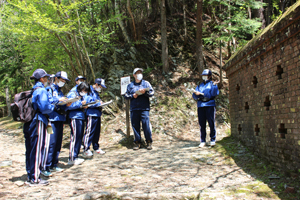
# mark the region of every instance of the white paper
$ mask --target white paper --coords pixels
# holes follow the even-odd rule
[[[89,103],[84,104],[86,105],[82,105],[83,107],[88,106],[88,107],[96,104],[97,103],[101,101],[97,100]]]
[[[66,105],[68,103],[72,103],[77,101],[81,98],[79,97],[74,97],[76,98],[71,98],[64,101],[59,102],[57,105]]]
[[[126,76],[128,77],[121,77],[121,82],[120,80],[121,86],[121,95],[124,95],[126,92],[128,84],[130,84],[130,76]]]
[[[135,92],[137,95],[142,95],[141,91],[140,93],[139,91],[139,90]],[[149,88],[145,88],[144,87],[145,91],[149,91]]]
[[[110,101],[104,103],[97,107],[103,107],[108,105],[114,102],[112,101],[114,100],[110,100]]]

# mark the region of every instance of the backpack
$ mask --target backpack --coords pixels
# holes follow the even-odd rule
[[[14,103],[11,104],[11,111],[13,118],[14,121],[23,122],[25,123],[28,122],[32,121],[36,113],[32,105],[32,95],[34,91],[41,87],[38,87],[33,90],[26,91],[16,94],[14,98]]]

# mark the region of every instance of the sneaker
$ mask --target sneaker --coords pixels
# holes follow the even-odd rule
[[[93,155],[93,153],[89,150],[85,151],[83,153],[84,158],[85,157],[92,157]]]
[[[134,142],[134,145],[133,150],[138,150],[140,147],[140,143],[138,143]]]
[[[81,149],[84,149],[84,145],[81,145]]]
[[[206,143],[205,142],[201,142],[199,146],[199,148],[203,148],[204,147]]]
[[[147,142],[147,150],[152,150],[152,142]]]
[[[45,186],[49,184],[49,182],[45,180],[40,179],[38,182],[36,182],[30,181],[29,184],[30,187],[41,186]]]
[[[24,185],[29,185],[30,183],[30,179],[28,177],[27,179],[24,183],[26,184]]]
[[[72,161],[70,160],[68,161],[68,165],[79,165],[83,163],[84,161],[84,159],[78,158],[76,158],[76,159]]]
[[[216,142],[215,141],[211,141],[210,144],[210,146],[215,146],[216,144]]]
[[[51,177],[52,175],[53,174],[49,171],[45,170],[41,170],[41,174],[46,177]]]
[[[101,149],[96,150],[94,152],[98,154],[105,154],[106,152]]]
[[[57,167],[50,168],[50,171],[53,172],[61,172],[65,170],[63,169],[58,167]]]

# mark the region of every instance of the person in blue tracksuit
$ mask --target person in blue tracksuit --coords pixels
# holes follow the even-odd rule
[[[57,166],[62,143],[63,135],[63,129],[64,121],[66,121],[65,111],[67,107],[71,105],[71,103],[67,104],[62,106],[58,106],[53,112],[49,114],[49,119],[51,123],[53,134],[48,134],[49,139],[49,144],[48,155],[44,161],[43,160],[44,164],[41,173],[45,176],[52,176],[52,172],[60,172],[64,170]],[[47,87],[48,95],[51,97],[50,101],[52,104],[56,104],[67,99],[64,95],[61,89],[67,81],[70,81],[67,76],[67,72],[62,71],[55,73],[54,83]]]
[[[80,83],[85,82],[86,78],[82,76],[77,76],[75,80],[76,85],[69,91],[72,92],[70,91],[74,92],[75,91],[76,93],[77,88]]]
[[[216,110],[215,106],[216,106],[214,98],[219,94],[217,83],[212,81],[212,73],[209,69],[205,69],[202,74],[202,76],[203,82],[198,85],[195,90],[195,91],[192,96],[197,101],[198,113],[198,119],[200,127],[200,143],[199,147],[204,147],[206,143],[206,122],[208,122],[210,129],[210,146],[214,146],[216,141],[216,137],[215,118]]]
[[[150,104],[149,97],[152,97],[154,95],[154,91],[151,85],[148,81],[143,80],[143,69],[139,68],[134,68],[133,75],[135,80],[127,86],[127,90],[125,94],[125,98],[130,100],[130,112],[131,122],[135,137],[134,141],[134,145],[133,150],[139,150],[141,143],[141,137],[140,122],[142,122],[142,126],[147,144],[147,149],[150,150],[152,149],[152,129],[149,116]]]
[[[98,106],[100,106],[102,102],[99,96],[99,92],[101,92],[101,89],[106,88],[104,79],[98,78],[96,79],[95,80],[95,84],[90,86],[91,93],[90,94],[86,96],[86,102],[88,103],[96,101],[100,101],[99,102],[95,104],[88,107],[86,111],[87,121],[86,127],[86,131],[84,137],[84,151],[83,155],[86,157],[90,157],[94,155],[93,154],[89,149],[91,144],[93,144],[94,153],[99,154],[105,154],[105,150],[104,152],[99,146],[99,141],[101,129],[101,122],[102,108]]]
[[[81,164],[84,160],[85,159],[78,158],[80,151],[81,144],[84,132],[85,112],[86,106],[83,106],[86,104],[86,100],[84,100],[85,96],[89,93],[90,93],[90,88],[88,84],[84,82],[82,82],[77,86],[76,91],[72,91],[72,90],[68,93],[67,98],[74,98],[78,96],[81,96],[80,100],[75,102],[70,105],[67,109],[69,112],[69,117],[71,121],[70,124],[71,129],[70,146],[69,159],[68,163],[69,165],[73,165],[73,164],[77,165]]]
[[[55,105],[50,104],[47,92],[45,88],[49,76],[44,69],[38,69],[33,72],[33,75],[29,78],[35,80],[35,84],[32,89],[33,90],[32,97],[32,106],[37,112],[34,117],[32,121],[24,124],[23,130],[25,139],[26,155],[26,162],[27,180],[26,184],[33,186],[48,185],[48,181],[40,179],[40,169],[41,161],[43,157],[43,152],[45,145],[45,139],[47,132],[48,119],[45,115],[49,114],[54,111]]]

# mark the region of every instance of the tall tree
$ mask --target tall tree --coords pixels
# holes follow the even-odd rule
[[[203,7],[202,9],[203,4],[203,0],[197,0],[197,23],[196,28],[197,26],[196,39],[196,53],[197,67],[200,74],[204,69],[203,55],[202,40],[202,27],[203,21],[202,23]]]
[[[7,112],[7,115],[10,116],[11,116],[10,102],[11,104],[9,93],[9,89],[8,85],[5,89],[6,97]]]
[[[163,72],[168,72],[169,70],[168,53],[167,37],[167,33],[166,16],[166,9],[165,0],[161,0],[161,34],[162,52],[162,56]]]

